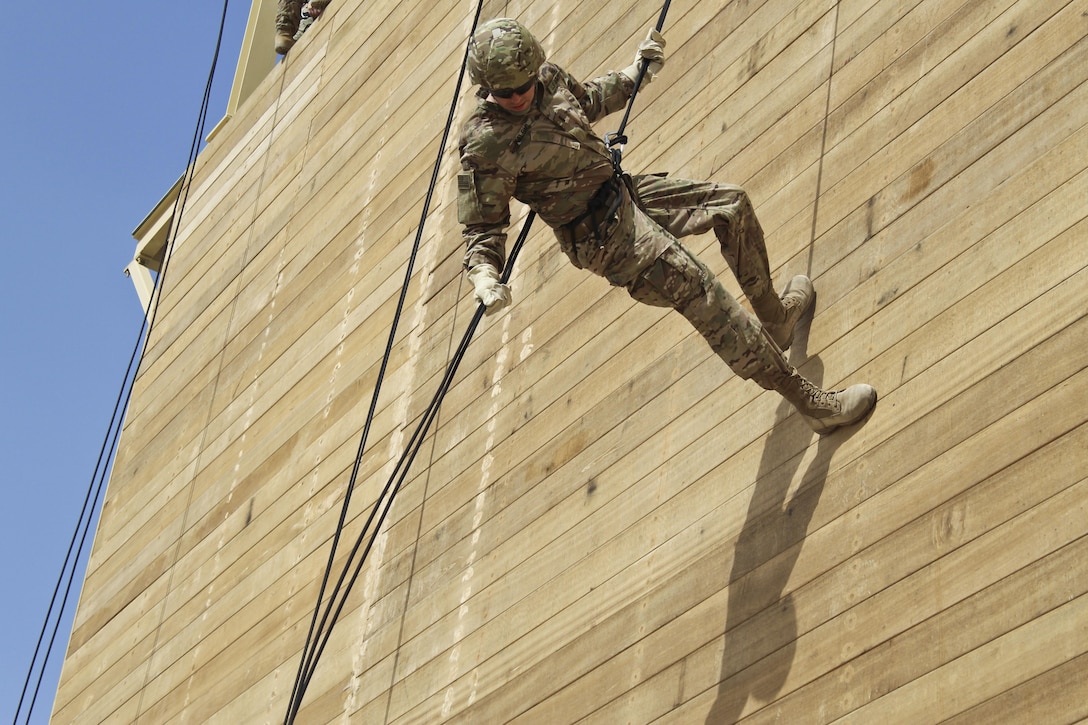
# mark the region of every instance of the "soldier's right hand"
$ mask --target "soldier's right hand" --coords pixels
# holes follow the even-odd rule
[[[486,314],[491,315],[511,303],[511,291],[509,286],[501,283],[499,273],[496,267],[487,263],[476,264],[469,272],[468,276],[474,287],[474,295],[476,302],[486,306]]]

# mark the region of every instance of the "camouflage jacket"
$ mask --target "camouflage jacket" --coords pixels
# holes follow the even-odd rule
[[[460,146],[462,171],[458,176],[458,220],[464,225],[463,234],[467,247],[463,265],[468,269],[485,262],[504,268],[510,198],[516,198],[526,204],[555,230],[584,213],[592,196],[613,173],[610,156],[603,140],[592,130],[591,123],[623,107],[634,90],[634,82],[616,71],[582,84],[556,65],[548,63],[541,66],[534,104],[526,114],[514,115],[482,97],[462,128]],[[616,240],[628,249],[600,255],[599,261],[578,257],[562,234],[557,234],[563,249],[575,264],[618,281],[610,268],[631,266],[631,239]],[[642,266],[652,260],[642,260],[633,266]]]

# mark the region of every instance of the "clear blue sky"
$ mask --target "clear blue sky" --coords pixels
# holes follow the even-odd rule
[[[2,78],[4,154],[0,166],[0,212],[3,258],[0,268],[0,324],[3,427],[0,445],[4,461],[0,521],[2,592],[0,614],[0,722],[13,718],[37,639],[103,443],[128,360],[138,340],[143,315],[134,288],[122,270],[132,258],[135,242],[130,234],[184,170],[214,50],[222,8],[222,2],[111,4],[63,1],[11,7],[3,36],[6,70]],[[224,114],[250,4],[249,0],[231,0],[206,130],[210,131]],[[50,715],[82,575],[78,577],[30,722],[45,723]],[[25,722],[26,702],[18,722]]]

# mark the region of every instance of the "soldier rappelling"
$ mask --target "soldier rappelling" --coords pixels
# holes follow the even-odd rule
[[[479,86],[477,106],[462,128],[460,147],[462,171],[458,176],[458,214],[467,248],[464,263],[477,300],[491,313],[511,302],[510,288],[500,282],[512,197],[524,202],[553,229],[560,246],[571,262],[625,288],[635,300],[654,306],[674,308],[684,316],[737,375],[779,393],[795,407],[815,431],[824,433],[862,420],[876,403],[876,390],[864,383],[838,391],[825,391],[801,376],[781,353],[791,345],[795,324],[814,303],[815,293],[808,277],[795,275],[781,294],[774,291],[763,233],[745,190],[735,185],[670,178],[660,175],[624,175],[604,140],[594,132],[590,124],[622,108],[634,92],[641,65],[646,64],[645,82],[663,68],[665,39],[654,30],[639,44],[632,66],[583,83],[550,61],[529,30],[513,19],[501,18],[486,22],[470,39],[468,68],[471,80]],[[754,319],[678,238],[714,230],[725,259],[755,311]]]

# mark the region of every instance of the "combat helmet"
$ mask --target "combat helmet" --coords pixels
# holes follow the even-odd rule
[[[507,18],[497,18],[484,23],[471,38],[468,59],[468,70],[471,81],[485,89],[505,89],[521,87],[534,77],[546,58],[544,50],[528,29],[515,20]]]

